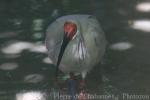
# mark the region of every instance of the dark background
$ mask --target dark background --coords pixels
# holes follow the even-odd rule
[[[48,25],[57,18],[64,15],[73,14],[91,14],[96,16],[100,23],[106,35],[107,40],[108,44],[105,56],[102,64],[95,68],[88,74],[87,79],[87,88],[90,93],[105,94],[116,94],[116,96],[123,93],[146,95],[150,94],[150,51],[150,7],[148,8],[149,10],[143,10],[145,6],[140,7],[144,3],[150,5],[149,0],[0,0],[0,100],[21,100],[16,98],[16,94],[23,91],[44,91],[44,93],[50,92],[53,87],[53,81],[52,79],[54,70],[54,66],[43,61],[47,56],[46,52],[44,48],[45,31]],[[99,77],[102,73],[102,78]],[[98,67],[101,66],[102,70]],[[121,100],[122,98],[118,99]]]

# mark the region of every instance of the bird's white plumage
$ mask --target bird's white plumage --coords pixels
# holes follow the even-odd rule
[[[66,15],[68,16],[64,16],[57,19],[48,27],[46,35],[46,45],[48,50],[48,54],[51,59],[53,60],[54,64],[56,64],[61,46],[62,40],[63,40],[64,30],[64,23],[68,21],[70,21],[74,22],[77,26],[77,31],[76,35],[73,40],[71,40],[67,46],[61,61],[59,68],[62,72],[66,73],[73,72],[78,73],[82,73],[82,76],[85,77],[87,72],[89,72],[92,68],[93,67],[100,62],[104,54],[105,50],[106,42],[105,38],[104,33],[101,28],[99,23],[95,17],[91,15]]]

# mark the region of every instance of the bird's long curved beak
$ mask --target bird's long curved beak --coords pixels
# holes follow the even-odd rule
[[[65,50],[70,40],[67,36],[67,34],[65,33],[63,38],[63,42],[62,42],[60,50],[57,61],[56,70],[56,78],[58,76],[59,68],[60,63],[63,56]]]

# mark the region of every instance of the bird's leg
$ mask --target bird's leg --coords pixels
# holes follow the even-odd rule
[[[81,90],[79,93],[78,98],[78,100],[89,100],[87,92],[85,90]]]
[[[78,100],[88,100],[87,92],[86,91],[85,87],[86,83],[85,85],[85,79],[87,72],[82,72],[81,74],[82,78],[80,82],[80,88],[79,86],[80,90],[78,98]]]
[[[85,85],[85,79],[81,79],[80,82],[80,88],[83,88]]]
[[[68,85],[69,93],[71,96],[71,100],[76,100],[75,96],[77,91],[76,88],[77,90],[77,86],[75,76],[73,72],[71,72],[69,73],[70,77],[68,81]]]
[[[85,86],[85,79],[87,72],[82,72],[81,74],[82,78],[80,82],[80,89],[83,89]]]

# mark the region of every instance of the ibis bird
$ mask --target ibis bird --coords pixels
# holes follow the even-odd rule
[[[76,74],[77,73],[81,74],[82,78],[82,82],[84,82],[84,80],[88,72],[97,64],[101,61],[105,51],[106,43],[105,35],[98,21],[95,16],[89,15],[82,15],[78,14],[80,15],[69,15],[63,16],[57,19],[51,24],[49,25],[47,30],[46,33],[46,46],[48,50],[48,55],[53,62],[54,65],[56,65],[56,77],[58,74],[59,70],[65,73],[73,75],[72,73]]]

